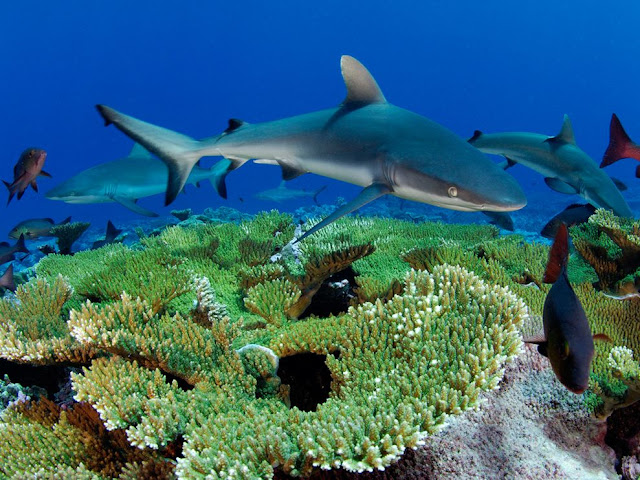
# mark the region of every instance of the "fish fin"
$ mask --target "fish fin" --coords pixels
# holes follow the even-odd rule
[[[47,178],[52,178],[52,175],[47,172],[43,170],[41,170],[39,174],[40,176],[49,177]]]
[[[618,189],[618,190],[622,192],[628,190],[628,186],[619,179],[614,177],[610,177],[613,182]]]
[[[475,141],[483,135],[483,132],[479,130],[474,130],[474,132],[472,136],[467,140],[469,144],[470,142],[472,145],[474,141]]]
[[[549,258],[543,278],[543,283],[554,283],[565,270],[567,265],[568,255],[568,238],[569,240],[568,230],[566,225],[563,221],[559,226],[553,243],[549,253]]]
[[[111,197],[114,201],[119,203],[126,208],[138,214],[145,216],[152,217],[156,217],[160,215],[152,211],[146,209],[140,206],[135,203],[136,200],[124,197],[113,196]]]
[[[626,132],[616,114],[613,112],[610,124],[610,137],[609,144],[603,156],[600,168],[610,165],[622,158],[632,158],[640,161],[640,146],[634,143]]]
[[[319,205],[319,203],[317,199],[318,195],[325,190],[326,190],[327,186],[328,185],[324,185],[314,192],[313,197],[314,202],[318,205]]]
[[[223,134],[228,134],[242,127],[243,126],[248,124],[248,123],[238,119],[234,118],[230,118],[228,121],[228,126],[223,132]]]
[[[517,162],[505,156],[505,161],[498,163],[498,166],[504,170],[508,170],[507,169],[512,167],[517,164]]]
[[[211,175],[208,179],[216,191],[222,198],[227,199],[226,175],[243,164],[226,158],[225,158],[210,168]]]
[[[66,218],[57,225],[63,225],[67,224],[71,222],[71,216],[69,216]],[[53,224],[53,221],[52,222]]]
[[[172,203],[183,188],[193,167],[202,156],[201,151],[202,147],[200,142],[190,137],[137,119],[123,114],[104,105],[97,105],[96,107],[107,125],[113,124],[120,130],[166,163],[169,171],[167,187],[165,198],[165,205]]]
[[[639,164],[636,168],[635,172],[635,176],[636,178],[640,178],[640,166]]]
[[[544,180],[548,187],[557,192],[565,194],[577,194],[580,192],[576,188],[563,181],[553,177],[545,177]]]
[[[25,238],[24,234],[21,234],[19,238],[13,248],[14,253],[16,252],[20,252],[28,254],[30,254],[30,252],[26,247],[25,242]]]
[[[547,138],[544,142],[553,143],[567,143],[575,145],[576,143],[574,134],[569,116],[565,114],[563,120],[563,124],[559,133],[555,136]]]
[[[548,342],[546,342],[538,344],[537,349],[539,353],[543,356],[548,358]]]
[[[296,178],[308,172],[301,169],[290,165],[283,162],[278,162],[282,169],[282,176],[283,180],[288,181]]]
[[[376,81],[370,73],[359,61],[352,57],[344,54],[341,58],[341,68],[343,79],[347,89],[347,94],[341,105],[363,105],[377,103],[386,103],[386,100]]]
[[[608,343],[613,343],[613,341],[608,335],[601,333],[599,334],[594,334],[593,336],[593,340],[596,341],[600,341]]]
[[[135,158],[152,159],[153,155],[144,147],[138,143],[134,143],[134,144],[127,158]]]
[[[36,193],[38,192],[38,186],[35,179],[30,182],[30,184],[31,186]],[[23,193],[22,191],[21,193]],[[20,199],[20,196],[19,197]]]
[[[13,264],[11,264],[0,278],[0,287],[3,287],[15,293],[16,287],[14,281],[13,268]]]
[[[109,219],[108,221],[105,234],[105,240],[108,241],[113,241],[122,231],[121,229],[117,229]]]
[[[362,190],[358,196],[346,204],[338,208],[331,214],[307,231],[294,242],[296,243],[342,217],[356,210],[366,204],[380,197],[393,191],[388,185],[380,183],[373,183]]]
[[[4,184],[7,188],[9,191],[9,195],[7,203],[8,206],[14,196],[15,193],[13,189],[11,184],[9,182],[2,180]]]

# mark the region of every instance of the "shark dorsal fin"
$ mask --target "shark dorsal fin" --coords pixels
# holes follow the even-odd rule
[[[130,152],[128,156],[128,157],[135,158],[153,158],[152,154],[141,145],[139,143],[135,143]]]
[[[239,119],[234,118],[230,118],[228,121],[228,125],[227,129],[224,130],[224,133],[230,133],[247,124],[247,122],[245,122]]]
[[[560,132],[556,136],[548,138],[546,141],[551,142],[558,142],[567,143],[575,145],[576,144],[571,122],[568,115],[565,114]]]
[[[342,74],[347,90],[347,95],[342,104],[344,105],[353,104],[361,104],[386,103],[386,100],[377,83],[373,77],[369,72],[359,61],[352,57],[344,54],[341,58],[341,68]]]

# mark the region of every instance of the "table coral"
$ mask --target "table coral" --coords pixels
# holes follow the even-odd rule
[[[130,444],[174,460],[175,474],[184,478],[270,478],[275,471],[301,477],[319,469],[369,470],[384,468],[439,430],[446,418],[478,404],[480,392],[497,387],[506,363],[518,354],[521,342],[517,328],[523,319],[539,315],[548,287],[540,282],[548,250],[540,244],[528,245],[518,236],[500,237],[494,227],[402,222],[385,219],[342,219],[296,245],[291,243],[295,229],[290,216],[271,211],[241,222],[184,227],[171,227],[131,248],[118,244],[68,257],[52,254],[36,266],[37,278],[18,290],[19,303],[7,298],[0,305],[0,341],[19,336],[22,343],[0,344],[0,357],[41,363],[71,362],[85,365],[72,378],[77,400],[94,406],[108,430],[125,434]],[[594,388],[614,376],[606,358],[614,344],[636,349],[640,336],[627,326],[636,309],[594,291],[573,257],[568,270],[595,332],[607,333],[615,343],[599,349],[593,368],[600,377]],[[313,402],[312,407],[297,406],[297,383],[282,384],[277,366],[306,356],[315,357],[326,372],[326,396]],[[351,307],[324,318],[300,315],[311,304],[321,284],[338,272],[351,271],[345,280],[351,295]],[[0,420],[10,442],[20,441],[9,425],[24,421],[9,414]],[[93,473],[83,453],[70,457],[67,467]],[[157,468],[147,460],[121,470],[131,476]],[[167,449],[178,449],[173,457],[166,454]],[[60,348],[49,348],[51,341],[59,342]]]

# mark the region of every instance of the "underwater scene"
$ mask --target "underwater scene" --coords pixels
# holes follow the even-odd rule
[[[383,1],[267,2],[168,1],[29,1],[4,3],[1,16],[0,174],[7,199],[0,212],[0,479],[337,479],[348,480],[569,479],[640,479],[640,120],[638,2]]]

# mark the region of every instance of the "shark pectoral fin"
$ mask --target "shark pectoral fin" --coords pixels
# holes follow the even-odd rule
[[[269,159],[254,159],[253,162],[257,164],[277,165],[278,165],[278,161],[277,160]]]
[[[483,135],[483,132],[479,130],[475,130],[472,137],[470,137],[467,141],[467,142],[472,144],[479,138]]]
[[[576,145],[575,138],[569,116],[565,114],[563,120],[563,124],[560,131],[556,136],[550,137],[544,141],[546,142],[551,143],[567,143]]]
[[[342,103],[343,105],[352,104],[359,104],[386,103],[386,100],[376,81],[367,69],[356,59],[348,55],[341,56],[341,68],[342,74],[347,90],[347,95],[345,99]]]
[[[611,179],[620,192],[628,190],[628,188],[626,184],[619,179],[614,177],[611,177]]]
[[[505,161],[498,163],[497,165],[504,170],[508,170],[507,169],[512,167],[517,164],[517,162],[505,156]]]
[[[119,203],[123,206],[132,211],[138,214],[150,217],[157,217],[158,215],[157,213],[153,212],[142,207],[136,204],[134,200],[129,198],[123,197],[111,197],[114,201]]]
[[[293,243],[296,243],[342,217],[356,210],[366,204],[380,197],[393,191],[388,185],[379,183],[374,183],[363,189],[358,196],[351,201],[335,210],[335,211],[302,235]]]
[[[239,161],[235,161],[226,158],[217,163],[209,170],[212,174],[209,178],[209,180],[216,191],[222,198],[227,199],[226,175],[243,164]]]
[[[557,178],[550,177],[546,177],[544,180],[548,187],[555,191],[565,194],[578,194],[580,191],[573,186]]]
[[[282,169],[282,176],[283,180],[287,181],[292,180],[306,173],[306,171],[294,166],[292,166],[283,162],[278,162]]]

